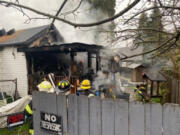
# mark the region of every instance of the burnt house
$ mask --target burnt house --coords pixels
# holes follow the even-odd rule
[[[58,76],[66,76],[77,75],[76,72],[78,68],[73,65],[77,65],[81,63],[85,72],[83,73],[88,74],[89,70],[97,71],[99,67],[99,61],[98,63],[99,57],[98,52],[102,47],[97,45],[78,43],[66,43],[63,38],[57,30],[55,26],[46,25],[44,26],[15,31],[10,34],[5,33],[0,36],[0,80],[7,79],[12,79],[17,78],[17,88],[19,96],[23,96],[33,92],[31,91],[35,89],[34,82],[38,83],[38,81],[42,79],[40,75],[46,75],[49,73],[54,73]]]

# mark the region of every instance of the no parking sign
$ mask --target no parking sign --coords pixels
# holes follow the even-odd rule
[[[57,135],[62,135],[62,118],[63,117],[59,116],[56,115],[43,112],[41,112],[41,118],[40,125],[41,129],[52,132],[59,134]]]

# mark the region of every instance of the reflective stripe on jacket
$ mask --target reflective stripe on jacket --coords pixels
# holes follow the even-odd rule
[[[31,101],[29,105],[28,103],[25,108],[26,112],[30,115],[34,114],[33,113],[31,106],[33,105],[31,105],[32,103]]]

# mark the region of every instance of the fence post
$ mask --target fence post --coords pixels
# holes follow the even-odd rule
[[[176,84],[175,88],[176,86],[175,97],[175,103],[177,104],[178,103],[179,91],[178,93],[179,89],[179,82],[180,81],[176,80]]]
[[[177,104],[180,104],[180,81],[178,79],[178,83],[177,81],[178,84],[177,93]]]
[[[177,89],[176,85],[177,87],[177,83],[175,79],[173,79],[172,88],[172,103],[176,103],[176,90],[177,92],[176,88]]]

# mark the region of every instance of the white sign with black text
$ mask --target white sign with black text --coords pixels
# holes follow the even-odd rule
[[[52,114],[41,112],[41,120],[40,125],[41,129],[48,131],[54,132],[55,133],[59,135],[62,135],[62,118],[59,116]]]

